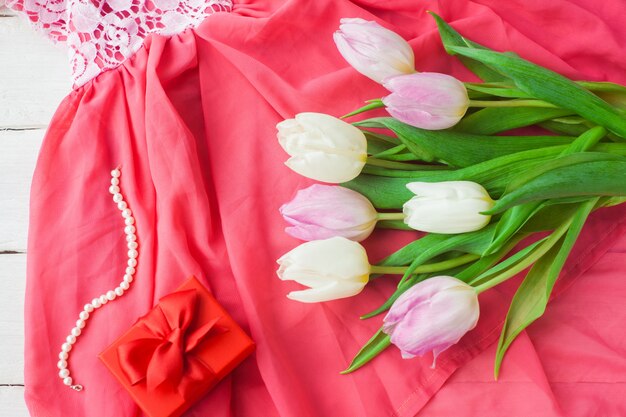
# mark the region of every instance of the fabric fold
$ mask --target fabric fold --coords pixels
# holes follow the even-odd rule
[[[557,5],[572,12],[571,19],[545,33],[559,7],[534,1],[521,26],[512,11],[528,9],[529,1],[452,1],[426,5],[408,1],[236,1],[231,14],[214,14],[196,29],[172,37],[150,36],[135,56],[71,93],[58,109],[43,144],[32,186],[26,313],[26,398],[33,417],[76,415],[111,417],[138,414],[138,409],[97,361],[96,355],[165,295],[181,284],[173,278],[196,274],[257,344],[257,353],[195,406],[190,415],[312,417],[335,415],[348,417],[415,416],[456,370],[480,357],[496,342],[515,283],[482,294],[479,326],[438,358],[436,369],[431,369],[432,357],[404,361],[393,347],[354,375],[338,375],[352,355],[381,325],[380,319],[358,320],[358,316],[379,307],[395,289],[395,279],[379,280],[355,298],[314,305],[302,305],[284,297],[298,285],[279,281],[275,275],[275,260],[299,243],[283,233],[284,223],[277,209],[310,181],[293,174],[283,163],[286,157],[275,139],[275,123],[302,111],[320,111],[340,116],[359,106],[362,101],[383,95],[385,89],[352,70],[338,54],[331,39],[341,17],[374,19],[408,39],[415,50],[418,70],[446,72],[466,80],[473,79],[458,61],[444,53],[426,8],[434,9],[467,36],[499,50],[518,50],[522,56],[566,73],[626,83],[617,45],[609,44],[603,59],[596,60],[590,45],[572,46],[581,34],[572,35],[578,23],[598,22],[570,1],[558,0]],[[85,302],[120,282],[125,265],[123,226],[108,193],[109,172],[122,165],[121,188],[134,213],[141,253],[133,287],[125,296],[95,313],[71,356],[72,375],[87,387],[79,396],[55,380],[56,352]],[[626,210],[616,207],[594,213],[555,291],[565,295],[576,289],[577,281],[624,232]],[[366,243],[372,260],[377,260],[417,235],[378,230]],[[528,401],[538,400],[548,409],[564,397],[545,395],[554,374],[546,373],[548,381],[529,381]],[[497,405],[497,399],[478,383],[468,391],[466,408],[458,407],[457,415],[470,415],[477,401],[485,398]],[[625,29],[610,17],[615,0],[601,12],[606,26],[592,33],[622,38]],[[503,380],[528,358],[523,350],[504,361]],[[536,364],[537,370],[559,352],[547,348]],[[481,372],[491,373],[488,361],[481,361]],[[555,32],[575,36],[557,39]]]

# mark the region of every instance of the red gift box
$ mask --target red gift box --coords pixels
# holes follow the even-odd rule
[[[196,278],[192,277],[173,293],[163,297],[151,311],[137,321],[133,327],[98,356],[149,417],[178,417],[202,397],[215,385],[228,374],[254,350],[254,343]]]

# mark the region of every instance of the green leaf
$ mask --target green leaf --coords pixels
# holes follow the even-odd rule
[[[382,327],[365,345],[356,355],[347,369],[341,372],[341,374],[345,374],[353,372],[367,363],[391,345],[390,336],[382,332]]]
[[[385,157],[395,155],[405,150],[406,146],[402,144],[386,149],[383,151],[376,153],[370,153],[370,155],[374,158],[380,159],[384,159]]]
[[[343,119],[348,118],[362,113],[365,112],[376,109],[385,107],[381,99],[374,99],[366,101],[366,105],[343,116],[340,118]]]
[[[477,60],[496,69],[501,73],[511,78],[519,89],[538,99],[546,101],[564,109],[568,109],[597,124],[605,127],[621,137],[626,139],[626,123],[624,123],[624,115],[605,101],[576,83],[554,72],[518,57],[493,51],[481,50],[466,47],[452,46],[448,50],[460,55]]]
[[[558,204],[559,200],[548,200],[543,202],[543,206],[540,210],[524,223],[524,225],[519,229],[518,233],[534,233],[554,230],[567,219],[572,217],[578,209],[580,201]],[[587,201],[589,197],[582,197]]]
[[[453,235],[444,235],[430,234],[406,246],[411,246],[410,252],[414,257],[408,267],[398,285],[402,285],[412,275],[416,268],[433,258],[444,253],[452,251],[461,251],[472,254],[481,255],[489,246],[493,238],[497,222],[493,223],[478,231]],[[433,238],[424,243],[424,238],[429,236],[433,236]]]
[[[531,323],[541,316],[544,312],[555,282],[589,214],[599,199],[596,198],[580,205],[566,233],[556,245],[536,262],[518,289],[511,303],[499,341],[495,360],[494,375],[497,380],[503,357],[506,351],[515,338]]]
[[[437,25],[440,36],[445,49],[450,54],[450,46],[466,46],[471,48],[488,49],[483,46],[467,39],[463,37],[448,24],[443,19],[433,12],[429,12],[435,20]],[[485,82],[507,80],[507,77],[504,76],[478,61],[471,59],[467,59],[462,57],[461,60],[465,66]]]
[[[570,110],[555,108],[521,107],[488,107],[480,110],[470,115],[464,117],[454,128],[455,131],[465,132],[480,135],[489,135],[513,129],[532,125],[559,117],[573,114]],[[571,141],[571,137],[562,137],[560,140],[564,143]],[[509,136],[510,141],[518,139]]]
[[[551,136],[516,136],[513,141],[511,137],[499,136],[476,135],[448,130],[442,130],[436,131],[421,129],[408,125],[392,118],[374,118],[355,123],[356,126],[364,127],[387,128],[394,132],[411,153],[425,162],[433,162],[438,161],[458,167],[465,167],[513,153],[545,147],[562,145],[571,142],[573,138],[567,138]]]
[[[516,206],[506,211],[501,218],[496,229],[493,242],[485,252],[486,254],[490,254],[496,252],[531,218],[542,209],[545,204],[544,202],[532,202]]]
[[[477,182],[484,186],[493,198],[498,198],[504,191],[508,183],[515,177],[535,168],[558,155],[566,147],[562,146],[545,148],[508,155],[458,170],[442,171],[403,171],[379,169],[375,167],[365,167],[362,174],[355,179],[342,185],[360,193],[369,199],[376,208],[383,209],[398,209],[414,195],[405,186],[410,182],[419,181],[430,182],[467,180]],[[386,178],[393,176],[397,178]]]
[[[540,245],[544,243],[547,238],[544,238],[529,245],[514,254],[502,262],[501,262],[469,281],[468,284],[476,286],[489,281],[508,270],[512,270],[518,267],[523,260],[532,253],[539,249]]]
[[[560,135],[574,136],[578,136],[586,131],[589,127],[584,124],[576,124],[564,123],[557,120],[549,120],[538,124],[539,126],[545,129]]]
[[[528,202],[556,198],[588,196],[626,196],[626,158],[617,159],[616,155],[614,160],[608,160],[611,155],[607,155],[607,160],[594,162],[575,164],[553,169],[536,177],[520,187],[502,197],[488,213],[493,214],[499,213],[511,207]]]
[[[481,93],[481,97],[490,97],[515,98],[533,98],[533,97],[516,88],[512,88],[509,86],[496,84],[482,83],[463,83],[468,91],[468,94],[473,91]]]
[[[491,267],[511,250],[525,235],[520,234],[508,242],[506,246],[497,253],[487,256],[482,257],[468,265],[463,265],[447,270],[434,273],[414,275],[401,284],[385,303],[373,311],[362,316],[361,319],[368,319],[384,312],[388,310],[399,296],[415,284],[436,275],[446,275],[455,277],[466,282],[472,278],[482,273]],[[400,262],[409,263],[405,256]],[[400,261],[400,258],[395,259]]]
[[[380,314],[390,309],[394,302],[407,290],[417,283],[423,281],[434,274],[418,274],[405,281],[402,285],[398,286],[394,292],[381,306],[374,310],[366,314],[361,316],[361,319],[368,319],[375,316]]]

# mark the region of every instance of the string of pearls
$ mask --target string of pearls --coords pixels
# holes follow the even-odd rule
[[[137,261],[139,253],[136,233],[135,220],[130,209],[122,196],[120,186],[120,179],[121,173],[120,168],[115,168],[111,173],[111,184],[109,191],[113,196],[113,200],[116,204],[124,220],[125,224],[124,233],[125,231],[128,250],[128,258],[127,265],[123,279],[117,287],[95,298],[90,302],[86,304],[81,312],[75,326],[67,337],[65,343],[62,344],[58,362],[59,376],[65,385],[77,391],[82,391],[83,385],[74,384],[68,368],[69,358],[69,354],[86,325],[88,320],[95,310],[123,295],[129,289],[136,271]]]

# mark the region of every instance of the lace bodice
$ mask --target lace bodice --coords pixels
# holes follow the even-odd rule
[[[117,67],[136,52],[141,46],[145,37],[151,33],[166,35],[173,35],[200,24],[208,15],[220,11],[231,11],[233,0],[7,0],[7,6],[26,15],[36,27],[55,42],[67,43],[75,88],[80,86],[104,71]]]

